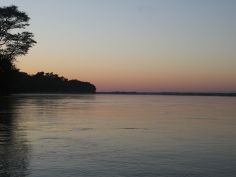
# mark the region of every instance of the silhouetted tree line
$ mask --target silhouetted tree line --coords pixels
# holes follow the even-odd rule
[[[19,72],[16,68],[9,60],[5,58],[0,56],[0,95],[7,95],[13,93],[95,93],[96,91],[96,87],[92,84],[88,82],[84,82],[77,80],[68,80],[67,78],[61,77],[56,74],[50,73],[39,72],[33,75],[30,75],[24,72]]]
[[[26,73],[17,71],[13,73],[14,77],[14,81],[11,88],[11,92],[14,93],[92,93],[96,92],[96,87],[92,84],[88,82],[84,82],[77,80],[69,80],[63,77],[58,76],[57,74],[49,73],[39,72],[33,75],[30,75]]]
[[[64,92],[89,93],[93,93],[96,91],[96,87],[94,85],[87,82],[83,82],[76,80],[69,80],[65,78],[52,73],[48,73],[40,72],[34,75],[30,75],[26,73],[18,71],[15,66],[16,57],[19,56],[26,55],[28,51],[37,42],[32,38],[34,37],[33,33],[24,30],[29,26],[30,19],[25,12],[19,11],[17,7],[13,5],[14,6],[0,7],[0,95],[4,95],[12,93],[29,93],[36,92],[40,93],[49,92]]]

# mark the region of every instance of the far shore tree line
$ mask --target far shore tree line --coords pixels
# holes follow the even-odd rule
[[[11,88],[11,92],[14,93],[93,93],[96,91],[96,87],[92,84],[88,82],[84,82],[76,80],[69,80],[66,78],[56,75],[58,74],[49,73],[39,72],[33,75],[30,75],[26,73],[22,72],[16,72],[15,75],[14,79],[14,83]]]
[[[13,6],[0,7],[0,95],[6,95],[12,93],[23,93],[40,92],[65,92],[88,93],[92,93],[96,92],[96,87],[88,82],[83,82],[76,80],[69,80],[63,77],[59,77],[58,75],[51,73],[38,72],[38,73],[34,75],[30,75],[26,73],[20,71],[16,68],[15,63],[17,57],[22,56],[27,54],[30,48],[36,44],[33,33],[27,31],[26,29],[29,25],[29,21],[30,19],[26,13],[18,10],[17,6],[11,5]]]

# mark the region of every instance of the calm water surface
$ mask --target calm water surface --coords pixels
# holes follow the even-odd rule
[[[17,95],[0,99],[0,177],[129,177],[236,177],[236,98],[228,97],[147,96],[109,95]]]

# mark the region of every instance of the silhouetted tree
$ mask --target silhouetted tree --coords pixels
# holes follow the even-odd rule
[[[14,72],[15,69],[14,62],[15,61],[17,56],[23,55],[27,54],[28,50],[37,42],[33,39],[33,35],[31,32],[25,31],[26,27],[29,26],[29,19],[28,15],[24,12],[19,11],[17,7],[15,6],[10,6],[6,7],[0,7],[0,83],[1,81],[0,88],[0,94],[5,92],[9,90],[9,85],[11,82],[11,76],[12,76],[11,72]]]
[[[12,77],[17,70],[16,69],[14,64],[9,60],[8,59],[6,56],[1,56],[0,54],[0,95],[4,95],[9,93],[11,88],[11,81]]]
[[[95,93],[96,91],[96,87],[92,84],[88,82],[84,82],[77,80],[69,80],[63,77],[58,76],[58,75],[53,73],[49,73],[39,72],[33,75],[30,75],[26,73],[20,72],[17,71],[15,74],[15,78],[13,87],[12,88],[13,93]]]
[[[28,54],[27,53],[30,47],[32,47],[34,43],[36,43],[37,42],[33,40],[33,33],[29,32],[23,30],[28,26],[29,26],[29,19],[28,15],[24,12],[19,11],[17,7],[15,6],[11,6],[7,7],[0,7],[0,55],[7,56],[9,60],[15,59],[16,56]]]
[[[47,92],[88,93],[96,93],[96,88],[94,85],[87,82],[83,82],[76,80],[69,80],[63,77],[59,77],[57,74],[40,72],[34,75],[29,75],[26,73],[20,72],[15,68],[14,62],[17,56],[23,55],[27,54],[28,50],[37,42],[33,40],[33,35],[31,32],[25,31],[26,27],[29,26],[29,19],[28,15],[24,12],[19,11],[16,6],[10,6],[6,7],[0,7],[0,94],[8,94],[9,92],[18,93],[29,93],[39,92],[43,93]]]

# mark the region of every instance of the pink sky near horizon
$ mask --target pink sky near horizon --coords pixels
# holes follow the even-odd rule
[[[3,0],[1,4],[8,5],[15,4],[21,10],[26,12],[31,18],[29,30],[35,34],[35,39],[38,43],[30,50],[28,55],[19,57],[16,64],[21,70],[32,74],[40,71],[53,72],[71,79],[77,79],[94,83],[99,91],[148,91],[152,92],[159,91],[191,91],[236,92],[236,1],[201,0],[197,1],[173,0],[124,0],[116,1],[102,0],[98,1],[94,0],[73,0],[69,2],[65,0],[36,1],[26,0]],[[40,12],[43,7],[44,13]]]

